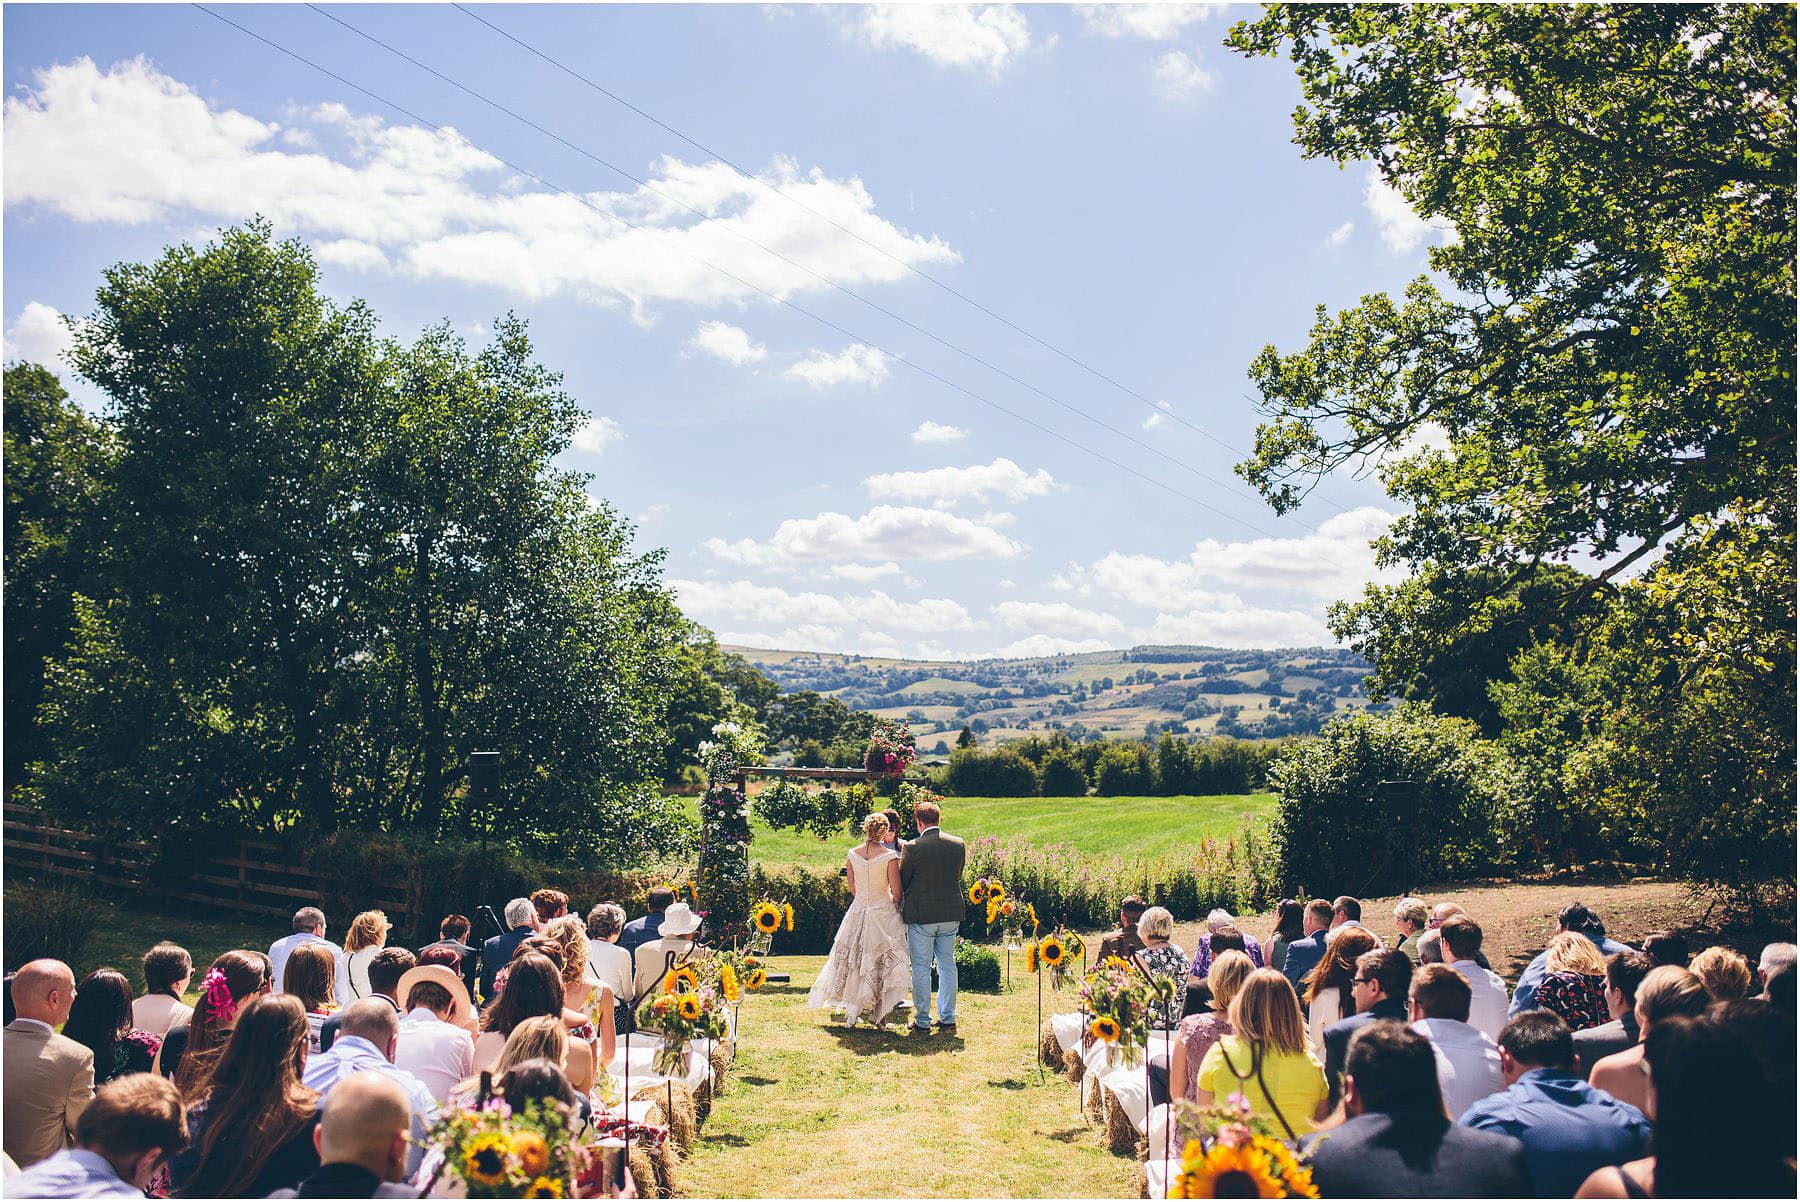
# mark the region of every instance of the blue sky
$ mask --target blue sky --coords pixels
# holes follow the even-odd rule
[[[1231,474],[1256,425],[1245,368],[1263,344],[1298,347],[1319,303],[1338,308],[1422,272],[1431,232],[1360,166],[1302,162],[1290,139],[1298,89],[1285,63],[1241,60],[1219,44],[1244,7],[479,6],[487,19],[755,174],[754,182],[448,6],[341,6],[328,11],[640,179],[646,189],[302,6],[223,6],[221,13],[454,134],[437,133],[189,6],[7,5],[5,12],[5,355],[53,360],[68,339],[59,319],[89,313],[101,270],[260,212],[315,247],[331,295],[368,299],[396,338],[446,317],[476,343],[507,310],[528,318],[538,350],[592,417],[567,458],[658,547],[687,610],[727,641],[886,655],[1041,654],[1151,641],[1263,646],[1326,642],[1324,607],[1374,577],[1367,544],[1393,511],[1373,479],[1330,480],[1299,514],[1279,519]],[[925,281],[928,274],[1168,409],[1171,419]],[[832,287],[849,290],[1125,434],[1120,438]],[[1052,435],[978,402],[917,367],[1032,420]],[[503,159],[587,200],[585,205],[501,164]],[[833,330],[769,298],[766,290],[842,329]]]

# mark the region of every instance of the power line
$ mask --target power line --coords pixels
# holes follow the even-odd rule
[[[1247,457],[1248,453],[1043,338],[949,284],[932,275],[815,208],[777,188],[738,163],[522,39],[458,2],[451,5],[483,26],[715,160],[731,168],[734,172],[845,234],[908,271],[1075,366],[1151,408],[1157,414],[1181,424],[1235,455]],[[1348,512],[1330,501],[1323,502],[1342,512]]]
[[[1095,426],[1222,490],[1235,491],[1235,487],[1059,398],[986,359],[946,339],[729,225],[722,227],[733,236],[852,299],[1006,379],[1038,395]],[[551,130],[324,9],[310,2],[307,6],[320,15],[408,63],[657,196],[705,221],[710,215],[614,163],[574,143]],[[1298,518],[1290,520],[1316,534],[1316,528]],[[1173,416],[1157,406],[1158,413]]]
[[[806,308],[705,259],[677,248],[678,253],[853,342],[860,343],[938,383],[1134,477],[1216,515],[1266,537],[1281,537],[1167,483],[1149,476],[908,359],[901,358]],[[226,25],[439,134],[456,139],[514,171],[608,219],[640,233],[649,231],[516,163],[491,152],[460,133],[434,123],[406,107],[352,81],[292,49],[246,27],[197,1],[192,6]]]

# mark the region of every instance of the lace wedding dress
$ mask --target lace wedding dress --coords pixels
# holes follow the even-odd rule
[[[853,852],[848,855],[848,867],[854,881],[855,897],[837,932],[829,958],[808,995],[809,1008],[845,1009],[847,1026],[864,1016],[879,1023],[910,992],[911,972],[904,927],[895,898],[890,896],[888,881],[889,867],[898,856],[885,850],[868,860]]]

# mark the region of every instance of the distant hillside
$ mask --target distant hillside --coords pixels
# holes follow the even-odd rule
[[[985,745],[1060,730],[1078,738],[1091,736],[1135,738],[1168,730],[1179,735],[1264,738],[1313,733],[1334,713],[1369,704],[1361,683],[1371,666],[1354,652],[1335,648],[1247,650],[1205,647],[1144,645],[1128,649],[1038,658],[966,662],[906,660],[827,653],[730,647],[789,692],[809,690],[840,698],[847,706],[905,720],[927,754],[951,742],[967,723]]]

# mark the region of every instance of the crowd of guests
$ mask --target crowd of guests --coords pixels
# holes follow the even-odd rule
[[[1241,1094],[1255,1115],[1308,1151],[1321,1196],[1631,1197],[1794,1196],[1796,1113],[1795,945],[1770,943],[1755,963],[1720,945],[1692,953],[1681,935],[1659,930],[1634,948],[1608,937],[1597,913],[1577,901],[1558,912],[1555,931],[1510,991],[1483,954],[1481,925],[1458,905],[1404,898],[1393,908],[1390,931],[1371,930],[1355,897],[1281,902],[1274,935],[1259,942],[1223,910],[1211,913],[1192,958],[1173,944],[1170,912],[1130,896],[1121,904],[1121,926],[1099,942],[1098,957],[1117,956],[1176,985],[1174,1002],[1151,1013],[1152,1026],[1170,1033],[1168,1054],[1153,1054],[1147,1067],[1152,1102],[1210,1105]]]
[[[355,916],[341,946],[327,939],[327,916],[310,905],[294,913],[291,932],[262,951],[235,948],[215,958],[195,986],[192,956],[172,943],[158,943],[143,957],[141,997],[121,971],[102,967],[79,980],[60,960],[33,960],[7,979],[4,1057],[4,1194],[9,1196],[416,1197],[435,1177],[424,1138],[444,1106],[475,1103],[484,1074],[508,1100],[556,1098],[583,1122],[594,1112],[593,1091],[636,1007],[693,948],[701,920],[667,888],[652,890],[646,914],[628,923],[620,905],[601,902],[583,920],[570,914],[567,894],[547,888],[505,906],[505,930],[475,947],[467,917],[447,915],[435,941],[415,951],[388,943],[393,927],[379,910]]]

